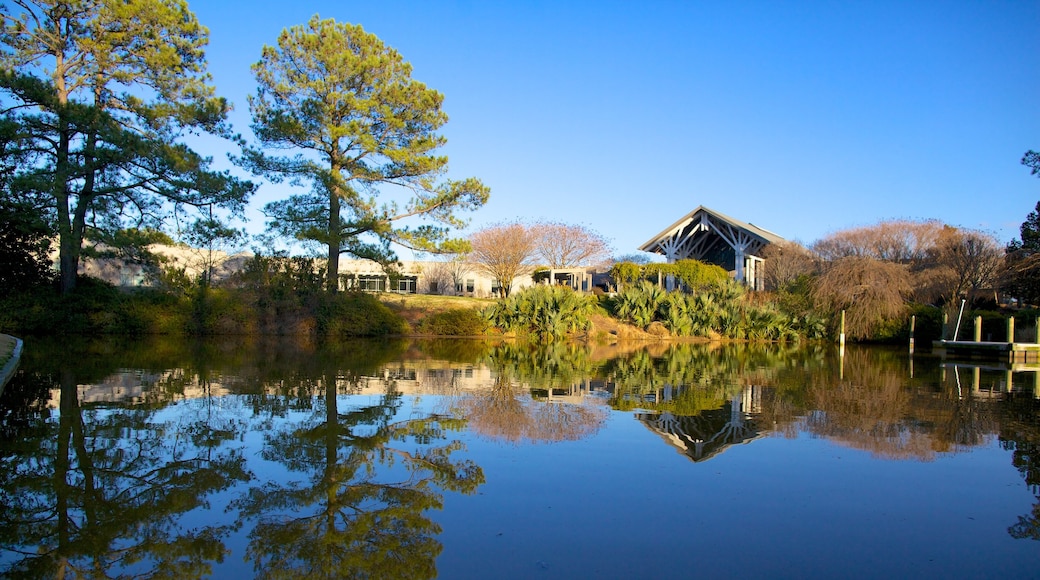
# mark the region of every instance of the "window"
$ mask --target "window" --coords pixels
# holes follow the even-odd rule
[[[475,288],[475,280],[473,279],[467,279],[466,282],[466,292],[469,293],[473,293]]]
[[[438,290],[438,282],[436,281],[429,281],[428,286],[429,284],[429,291],[431,294],[435,294],[439,293]]]
[[[417,277],[413,276],[406,276],[397,280],[394,287],[395,291],[401,293],[416,293],[416,285]]]
[[[384,277],[371,275],[359,275],[357,279],[357,289],[364,291],[385,291],[386,287],[386,281]]]

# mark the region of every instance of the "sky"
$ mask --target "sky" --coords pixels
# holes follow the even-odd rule
[[[250,67],[285,28],[306,23],[312,15],[363,25],[413,64],[413,77],[442,93],[449,121],[443,128],[451,178],[477,177],[492,189],[489,203],[470,215],[470,229],[515,220],[550,220],[586,226],[608,238],[617,256],[629,254],[700,204],[807,245],[831,232],[894,218],[937,219],[954,226],[986,230],[1005,243],[1018,235],[1018,228],[1040,200],[1040,179],[1019,162],[1025,152],[1040,146],[1040,1],[873,1],[869,2],[763,1],[447,1],[189,0],[189,6],[211,33],[207,58],[217,91],[235,105],[231,120],[236,130],[251,139],[247,96],[256,90]],[[289,186],[263,183],[250,206],[248,231],[263,230],[262,205],[290,194]],[[222,161],[230,149],[226,143],[209,143],[201,151]]]

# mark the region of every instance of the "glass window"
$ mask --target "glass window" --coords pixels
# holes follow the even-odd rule
[[[473,293],[475,288],[475,280],[473,279],[467,279],[466,282],[466,292],[471,293]]]
[[[358,275],[357,285],[358,289],[365,291],[370,291],[374,292],[381,291],[385,291],[386,288],[385,283],[386,283],[385,278],[380,276],[366,275]]]

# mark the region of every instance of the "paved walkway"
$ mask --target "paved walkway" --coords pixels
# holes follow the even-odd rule
[[[2,393],[4,387],[13,375],[19,364],[23,346],[23,341],[17,338],[8,335],[0,334],[0,361],[11,351],[11,356],[6,361],[0,369],[0,393]]]

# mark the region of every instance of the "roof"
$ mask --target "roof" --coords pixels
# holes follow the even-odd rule
[[[709,214],[719,220],[727,222],[734,227],[742,229],[766,243],[777,243],[785,241],[782,237],[772,232],[749,223],[738,220],[704,206],[698,207],[649,240],[639,247],[639,251],[653,252],[653,248],[661,238],[669,237],[677,231],[693,222],[696,216],[701,212]]]

